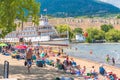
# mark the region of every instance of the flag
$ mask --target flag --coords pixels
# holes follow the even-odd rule
[[[46,7],[43,11],[47,12],[45,11],[47,11]]]

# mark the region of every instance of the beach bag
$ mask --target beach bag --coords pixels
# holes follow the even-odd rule
[[[87,76],[91,76],[92,74],[91,73],[87,73]]]
[[[20,59],[20,55],[16,55],[16,59]]]
[[[59,64],[58,67],[59,70],[64,70],[64,65],[63,64]]]
[[[27,65],[27,61],[25,61],[24,64],[25,67]]]
[[[37,60],[39,61],[36,61],[36,65],[39,67],[43,67],[43,62],[41,60]]]
[[[56,77],[55,80],[62,80],[58,77]]]

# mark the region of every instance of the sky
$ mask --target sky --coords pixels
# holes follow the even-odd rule
[[[120,8],[120,0],[101,0],[101,1],[109,3],[115,6]]]

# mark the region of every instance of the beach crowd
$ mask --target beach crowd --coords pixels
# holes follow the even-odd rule
[[[4,46],[0,47],[0,51],[1,53],[2,54],[6,56],[11,56],[11,57],[16,59],[19,60],[23,59],[26,61],[23,63],[27,68],[28,73],[32,73],[31,72],[30,68],[31,70],[32,65],[35,65],[39,67],[51,66],[55,68],[58,73],[61,71],[67,74],[74,75],[79,77],[83,77],[84,79],[85,80],[103,80],[98,77],[100,76],[104,77],[104,80],[120,80],[120,78],[117,77],[117,74],[113,73],[112,71],[108,71],[104,68],[104,64],[100,64],[99,69],[100,70],[96,70],[95,66],[91,65],[91,69],[89,70],[88,71],[88,67],[84,66],[86,65],[82,66],[75,61],[73,57],[70,56],[65,53],[64,52],[62,48],[63,47],[49,46],[43,46],[25,45],[21,44],[18,46],[19,45],[15,45],[7,44],[7,46]],[[74,80],[74,78],[69,78],[65,79],[67,78],[60,76],[62,77],[56,77],[55,80]],[[109,55],[107,55],[106,58],[107,61],[109,61]],[[114,62],[114,59],[113,60]]]

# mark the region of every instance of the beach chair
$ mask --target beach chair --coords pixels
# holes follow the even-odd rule
[[[25,54],[21,54],[23,55],[20,55],[20,59],[25,59]]]
[[[48,65],[50,65],[50,61],[47,59],[46,58],[45,63]]]
[[[43,64],[41,60],[37,61],[36,60],[36,65],[39,67],[43,67]]]
[[[16,55],[16,59],[18,60],[22,59],[20,57],[20,55]]]
[[[37,59],[36,64],[38,67],[42,67],[45,66],[45,61],[43,60],[38,60]]]
[[[8,53],[3,54],[6,56],[10,56],[10,54]]]
[[[11,56],[12,58],[16,58],[16,54],[13,54],[12,52]]]
[[[62,80],[58,77],[57,77],[53,80]]]

